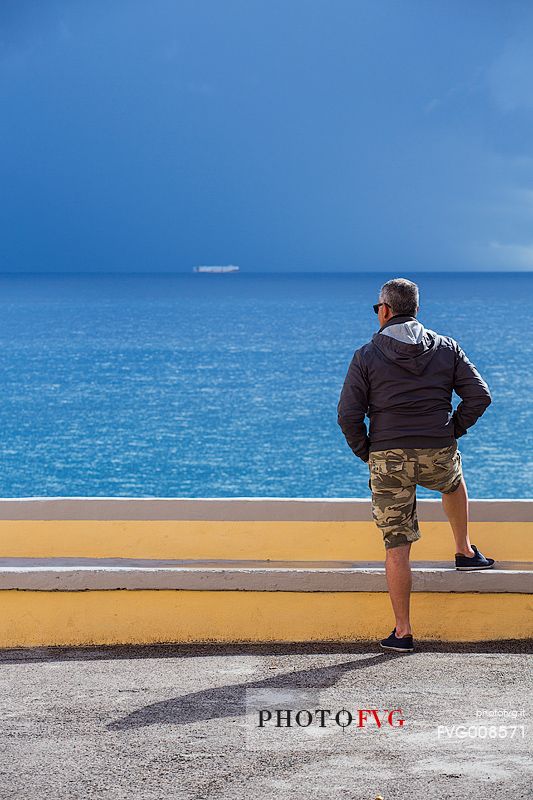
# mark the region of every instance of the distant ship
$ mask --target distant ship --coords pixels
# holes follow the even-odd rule
[[[227,265],[225,266],[195,266],[193,269],[194,272],[211,273],[219,273],[238,272],[241,267],[234,265]]]

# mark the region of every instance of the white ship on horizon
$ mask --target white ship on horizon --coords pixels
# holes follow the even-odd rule
[[[240,269],[240,267],[235,265],[225,265],[223,266],[216,265],[212,266],[195,266],[193,269],[194,272],[211,273],[217,273],[238,272]]]

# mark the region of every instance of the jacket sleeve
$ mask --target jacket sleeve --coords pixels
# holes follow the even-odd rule
[[[487,384],[483,379],[474,365],[468,358],[458,343],[454,341],[455,349],[454,382],[453,389],[462,399],[452,416],[454,424],[455,437],[458,438],[467,433],[467,428],[471,427],[481,416],[492,401],[491,393]]]
[[[369,440],[364,418],[368,410],[369,402],[369,389],[368,374],[362,359],[359,350],[354,353],[341,392],[337,408],[337,421],[344,435],[349,446],[355,455],[365,462],[369,460]]]

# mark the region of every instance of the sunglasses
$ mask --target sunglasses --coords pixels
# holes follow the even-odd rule
[[[377,303],[373,305],[374,312],[377,314],[379,313],[379,308],[381,305],[385,305],[390,308],[390,305],[386,303],[380,302],[382,303]]]

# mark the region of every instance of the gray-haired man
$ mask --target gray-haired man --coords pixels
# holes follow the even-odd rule
[[[373,518],[384,536],[387,584],[397,624],[390,636],[380,642],[383,648],[407,653],[414,649],[409,613],[412,580],[409,559],[411,543],[420,538],[416,508],[416,485],[441,492],[444,509],[453,531],[456,548],[455,565],[460,571],[492,568],[495,560],[486,558],[468,539],[468,497],[457,442],[486,410],[492,399],[488,386],[455,340],[424,327],[416,317],[419,307],[419,293],[416,283],[399,277],[382,285],[378,303],[373,306],[381,326],[370,342],[355,350],[338,402],[338,422],[352,451],[369,466]],[[451,403],[453,389],[462,399],[455,412]],[[368,434],[364,420],[367,413],[370,421]]]

